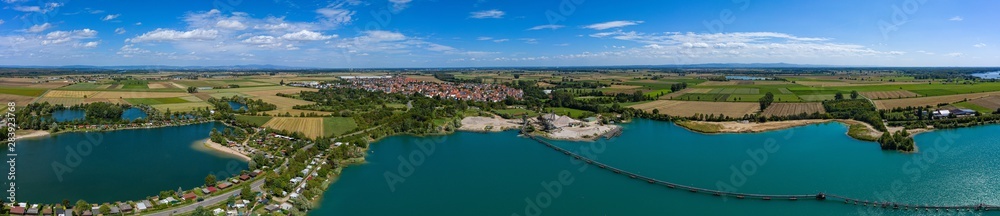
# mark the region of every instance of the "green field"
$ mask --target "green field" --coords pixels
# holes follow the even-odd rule
[[[235,119],[245,121],[249,123],[259,127],[259,126],[263,125],[272,119],[272,117],[268,116],[253,116],[238,115],[234,116]]]
[[[355,121],[352,117],[328,117],[323,119],[324,136],[342,135],[358,127]]]
[[[834,94],[838,92],[847,94],[854,90],[861,92],[880,91],[884,91],[907,90],[925,96],[936,96],[962,94],[997,91],[1000,91],[1000,82],[987,82],[989,83],[966,84],[944,84],[938,83],[926,84],[891,84],[881,85],[859,86],[818,87],[792,87],[788,89],[798,95]]]
[[[71,85],[60,88],[60,89],[65,90],[92,90],[96,89],[101,86],[102,86],[102,84],[92,83],[77,83],[72,85]]]
[[[40,96],[48,90],[44,89],[25,88],[17,87],[0,87],[0,94],[5,94],[16,95],[36,97]]]
[[[677,100],[697,101],[718,102],[758,102],[760,98],[764,97],[766,94],[722,94],[700,93],[688,93],[672,99]],[[801,102],[802,100],[797,96],[789,94],[774,94],[775,102]]]
[[[123,99],[132,104],[138,104],[153,105],[166,104],[187,103],[192,101],[185,100],[179,97],[174,97],[170,98],[131,98]]]
[[[984,107],[968,102],[960,102],[953,104],[953,105],[964,108],[972,109],[984,114],[991,114],[997,110],[992,110],[988,108]]]
[[[557,108],[546,108],[545,111],[550,113],[554,113],[560,115],[565,115],[575,119],[581,119],[592,116],[595,114],[592,112],[581,110],[569,108],[559,107],[555,107]]]

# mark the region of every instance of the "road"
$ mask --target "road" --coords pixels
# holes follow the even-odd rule
[[[206,199],[200,202],[177,208],[172,208],[162,211],[154,213],[148,215],[157,216],[167,216],[177,214],[185,213],[193,211],[199,206],[206,207],[220,204],[221,203],[226,202],[229,196],[237,195],[242,191],[239,189],[237,189],[226,193],[213,196]],[[264,178],[260,178],[251,183],[251,190],[255,192],[261,191],[261,187],[264,183]],[[210,211],[212,209],[205,209]],[[240,185],[235,187],[241,187]]]

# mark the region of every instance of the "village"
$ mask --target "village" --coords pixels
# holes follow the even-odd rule
[[[520,99],[524,96],[522,90],[495,84],[465,83],[435,82],[422,81],[401,76],[341,76],[340,79],[345,80],[350,84],[321,84],[318,82],[294,83],[289,86],[293,86],[319,88],[349,88],[364,89],[370,91],[382,91],[388,93],[393,93],[412,94],[417,93],[429,97],[438,97],[450,99],[464,100],[497,102],[505,99],[509,97],[516,99]]]

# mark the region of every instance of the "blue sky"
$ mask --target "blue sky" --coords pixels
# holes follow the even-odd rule
[[[836,65],[919,66],[998,66],[1000,59],[1000,28],[995,27],[1000,18],[998,1],[928,0],[757,1],[753,0],[696,1],[514,0],[339,0],[335,1],[247,0],[178,0],[174,1],[80,0],[0,0],[0,65],[199,65],[203,66],[261,64],[337,68],[380,67],[575,66],[695,64],[700,63],[786,63]]]

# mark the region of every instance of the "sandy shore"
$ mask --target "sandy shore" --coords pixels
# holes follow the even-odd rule
[[[505,119],[495,116],[491,118],[487,117],[468,117],[464,118],[461,122],[461,126],[457,130],[466,131],[486,132],[495,131],[502,131],[512,129],[516,129],[520,127],[519,123],[518,125],[519,120],[513,120]],[[487,129],[488,126],[491,129]]]
[[[760,123],[720,122],[703,122],[699,121],[694,123],[698,124],[715,126],[718,130],[714,133],[755,133],[778,130],[813,124],[829,122],[833,120],[793,120],[789,121],[775,121]]]
[[[554,139],[566,140],[579,141],[592,141],[598,139],[603,135],[613,130],[618,128],[620,126],[614,125],[606,125],[591,124],[581,127],[563,127],[558,130],[545,135],[547,138]]]
[[[33,138],[38,137],[43,137],[48,136],[51,134],[47,131],[39,130],[34,130],[30,131],[24,131],[30,133],[22,135],[17,135],[16,138],[19,139]]]
[[[245,161],[250,161],[251,159],[250,157],[230,148],[214,142],[209,139],[209,140],[206,141],[204,145],[209,148],[214,150],[236,156],[244,160]]]

